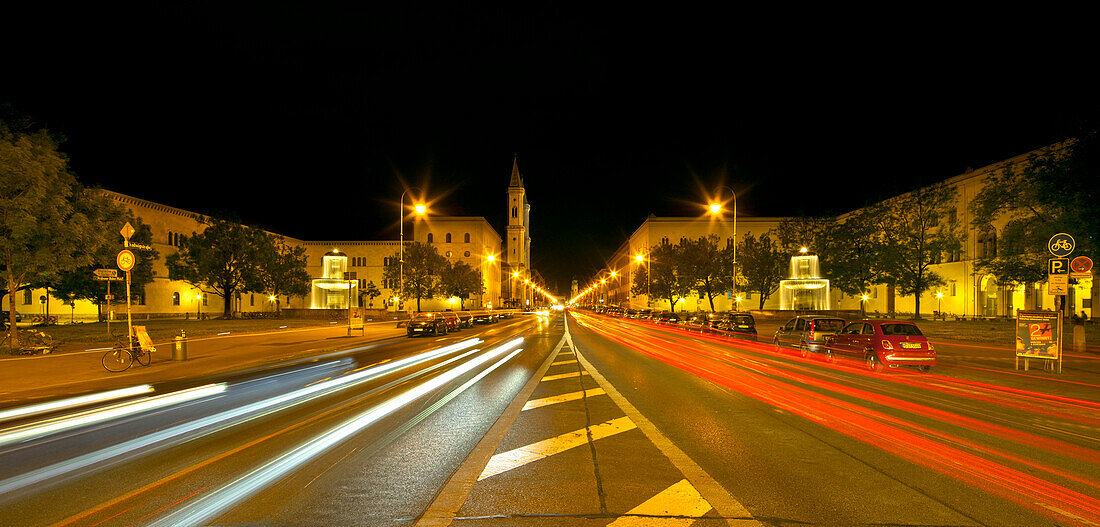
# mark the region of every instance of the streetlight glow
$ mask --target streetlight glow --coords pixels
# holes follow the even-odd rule
[[[635,257],[635,261],[640,263],[644,261],[644,256],[641,254],[637,254]]]
[[[487,256],[487,260],[490,262],[494,262],[495,260],[495,255],[490,254],[490,255]]]
[[[714,203],[709,206],[709,208],[710,212],[714,214],[720,213],[722,209],[722,205],[718,203]]]
[[[426,206],[423,204],[418,204],[414,206],[415,213],[423,215],[426,211]]]

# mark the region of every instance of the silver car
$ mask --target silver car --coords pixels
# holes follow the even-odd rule
[[[792,348],[798,350],[802,357],[807,357],[809,353],[822,353],[831,358],[833,352],[826,347],[826,337],[834,335],[840,331],[846,324],[846,320],[836,317],[817,315],[806,315],[796,317],[778,329],[773,339],[774,350],[778,352],[785,348]]]

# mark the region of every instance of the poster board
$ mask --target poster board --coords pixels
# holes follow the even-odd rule
[[[1019,359],[1025,359],[1025,372],[1028,368],[1028,359],[1041,359],[1051,361],[1058,361],[1060,370],[1062,328],[1060,313],[1056,311],[1024,311],[1017,311],[1015,346],[1016,359],[1018,369]]]
[[[365,315],[365,311],[363,307],[349,307],[349,324],[348,329],[349,335],[352,330],[358,330],[365,333],[365,327],[364,323]]]

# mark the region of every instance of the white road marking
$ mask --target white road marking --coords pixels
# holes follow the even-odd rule
[[[689,525],[713,508],[685,478],[629,511],[624,515],[611,523],[606,527],[685,526]]]
[[[580,372],[574,372],[563,374],[544,376],[541,381],[550,381],[562,379],[567,378],[578,377],[582,375],[588,375],[588,371],[584,371]]]
[[[528,401],[522,409],[524,411],[560,403],[577,400],[587,397],[607,394],[602,388],[595,388],[584,391],[579,391],[550,397]]]
[[[628,417],[621,417],[587,428],[578,429],[564,434],[492,456],[482,473],[478,478],[479,481],[519,467],[527,464],[568,450],[588,443],[588,436],[590,431],[593,441],[637,428]]]

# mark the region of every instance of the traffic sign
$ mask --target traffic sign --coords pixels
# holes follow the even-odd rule
[[[113,300],[114,296],[115,295],[110,294],[106,294],[104,297],[106,301],[108,301]]]
[[[1079,279],[1084,278],[1090,278],[1093,265],[1093,261],[1088,256],[1079,256],[1070,261],[1070,274],[1071,278]]]
[[[127,221],[122,228],[120,232],[124,239],[128,241],[135,232],[136,232],[132,225]]]
[[[99,277],[97,276],[92,278],[97,281],[122,281],[125,279],[121,277]]]
[[[1069,274],[1052,274],[1048,276],[1048,286],[1047,291],[1049,295],[1068,295],[1068,284]]]
[[[131,271],[135,265],[136,261],[134,253],[124,249],[117,254],[116,262],[119,268],[124,271]]]
[[[93,272],[96,277],[109,278],[113,278],[117,277],[118,273],[118,269],[95,269]]]
[[[1052,258],[1048,260],[1048,275],[1068,275],[1070,268],[1070,260],[1067,258]]]
[[[142,244],[133,243],[129,243],[127,246],[128,248],[135,249],[150,251],[153,250],[151,246]]]
[[[1075,245],[1075,241],[1072,236],[1066,233],[1058,233],[1051,237],[1048,243],[1048,249],[1055,257],[1064,257],[1070,255],[1074,251]]]

